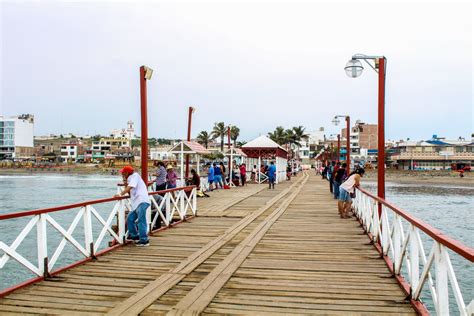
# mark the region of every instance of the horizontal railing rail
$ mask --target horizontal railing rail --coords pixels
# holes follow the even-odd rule
[[[411,215],[405,211],[361,188],[358,187],[354,201],[354,211],[362,226],[383,256],[388,266],[416,307],[426,310],[420,299],[422,292],[429,291],[437,315],[448,315],[453,306],[449,302],[449,285],[451,285],[453,295],[456,301],[457,309],[460,315],[466,316],[474,314],[474,299],[466,306],[449,254],[448,249],[459,255],[470,263],[474,263],[474,249],[467,246],[443,233],[437,229]],[[420,231],[424,233],[432,242],[430,253],[427,258]],[[433,279],[432,272],[433,267],[435,271]],[[427,289],[424,287],[428,283]]]
[[[129,196],[122,196],[88,201],[56,207],[4,214],[0,215],[0,224],[12,220],[22,218],[28,219],[26,224],[14,240],[9,244],[4,240],[6,235],[0,240],[0,273],[9,260],[13,259],[26,269],[39,277],[49,277],[55,266],[63,253],[67,244],[72,245],[83,258],[94,258],[107,236],[112,244],[124,244],[128,233],[126,226],[126,212],[131,210],[131,204]],[[147,211],[147,225],[149,233],[160,219],[166,226],[170,226],[176,214],[180,220],[197,215],[196,186],[183,187],[154,192],[149,192],[150,206]],[[19,251],[25,239],[36,227],[36,243],[37,261],[21,255]],[[61,225],[59,221],[55,219],[49,214],[62,211],[73,212],[76,208],[78,210],[68,223]],[[60,234],[60,243],[55,247],[48,247],[48,239],[51,235],[53,230]],[[112,203],[111,211],[107,209],[105,215],[97,210],[97,204]],[[78,229],[82,230],[80,239],[74,236],[74,232],[79,233]],[[77,228],[82,220],[82,228]],[[7,236],[11,236],[11,231]]]

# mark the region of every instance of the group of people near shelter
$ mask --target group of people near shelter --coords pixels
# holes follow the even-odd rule
[[[126,166],[120,170],[125,188],[114,197],[122,197],[126,195],[130,196],[132,210],[128,213],[127,220],[128,234],[127,241],[133,241],[138,247],[145,247],[149,246],[148,231],[146,215],[147,210],[150,206],[150,203],[147,185],[132,166]],[[165,166],[164,162],[158,162],[158,168],[154,174],[155,178],[155,190],[160,191],[168,189],[176,188],[178,177],[172,165]],[[226,171],[225,165],[221,162],[211,164],[208,171],[208,179],[210,188],[216,187],[224,188],[226,181],[225,177]],[[272,161],[265,171],[268,177],[269,187],[274,189],[276,177],[276,167]],[[191,178],[186,182],[190,185],[195,185],[199,190],[201,182],[200,177],[193,168],[191,171]],[[246,177],[247,171],[245,163],[237,167],[242,185],[246,185]],[[159,193],[152,196],[159,206],[163,197]],[[255,165],[251,172],[254,175],[258,172]],[[235,174],[233,171],[232,176],[233,179]]]
[[[356,196],[355,188],[360,185],[361,178],[366,171],[362,168],[358,167],[352,172],[348,174],[347,164],[333,161],[325,165],[321,174],[323,179],[326,178],[329,183],[330,192],[333,194],[334,198],[338,200],[338,211],[341,218],[351,218],[350,214],[352,205],[352,199]]]

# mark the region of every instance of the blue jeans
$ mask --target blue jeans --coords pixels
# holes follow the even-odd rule
[[[146,212],[150,204],[148,203],[140,203],[137,208],[128,214],[127,220],[127,224],[129,233],[129,237],[133,239],[139,236],[141,242],[144,242],[148,241],[147,229]],[[138,232],[137,230],[138,227]]]
[[[339,190],[340,184],[338,182],[334,181],[333,183],[333,187],[334,199],[338,199],[339,195]]]

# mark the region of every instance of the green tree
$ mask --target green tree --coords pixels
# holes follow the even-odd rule
[[[208,148],[208,145],[209,143],[212,139],[210,134],[206,131],[201,131],[198,135],[196,139],[197,139],[198,143],[202,144],[206,148]]]
[[[217,124],[216,122],[211,133],[211,136],[213,139],[220,138],[220,144],[221,152],[223,152],[224,148],[224,139],[227,129],[224,123],[225,122],[218,122]]]
[[[142,146],[141,145],[141,140],[139,139],[132,139],[131,141],[131,145],[132,149],[138,147]]]
[[[230,133],[230,137],[234,144],[234,148],[236,146],[237,140],[240,135],[240,129],[236,126],[231,126]]]
[[[301,142],[303,141],[307,141],[309,138],[309,134],[305,133],[305,127],[301,126],[297,126],[292,128],[291,139],[293,140],[293,144],[296,146],[297,152],[297,158],[299,158],[299,149],[301,146]]]
[[[288,143],[287,135],[284,128],[281,126],[277,126],[279,127],[276,127],[275,131],[271,132],[268,133],[268,137],[280,145],[284,145],[284,144]]]

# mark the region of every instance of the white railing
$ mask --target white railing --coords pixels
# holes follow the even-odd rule
[[[452,293],[456,301],[457,311],[461,316],[474,315],[474,299],[466,306],[449,254],[448,249],[456,253],[467,260],[471,265],[474,261],[474,250],[447,236],[438,230],[410,215],[406,212],[392,205],[383,199],[379,198],[364,190],[359,188],[354,199],[354,212],[373,242],[382,253],[390,269],[410,297],[413,304],[425,308],[420,299],[422,292],[430,292],[423,294],[430,295],[437,315],[447,315],[456,308],[450,304],[449,284],[451,285]],[[431,249],[428,256],[426,256],[424,245],[420,236],[420,232],[427,236],[432,243]],[[431,273],[434,268],[434,279]],[[426,283],[428,289],[424,290]]]
[[[129,197],[118,197],[91,201],[53,208],[30,211],[0,215],[0,222],[4,223],[9,220],[21,218],[30,218],[19,234],[9,246],[5,241],[0,240],[0,251],[4,253],[0,260],[0,273],[11,258],[39,277],[44,277],[49,275],[63,253],[65,247],[69,242],[84,258],[92,258],[96,256],[106,236],[110,237],[109,241],[118,244],[124,244],[128,232],[126,228],[126,212],[131,210]],[[190,186],[149,193],[151,206],[147,211],[147,220],[149,232],[154,227],[157,221],[161,219],[165,225],[170,226],[175,215],[182,220],[189,216],[195,216],[197,212],[196,195],[196,190],[195,186]],[[36,230],[37,263],[21,255],[19,251],[23,242],[29,233]],[[64,227],[49,214],[55,212],[73,212],[78,210],[68,227]],[[61,235],[61,240],[56,248],[48,249],[48,237],[50,237],[53,229]],[[96,208],[99,204],[114,203],[112,209],[103,217]],[[79,234],[76,229],[81,221],[83,222],[82,229],[83,238],[73,237],[74,233]],[[154,199],[158,195],[162,195],[159,202]]]

